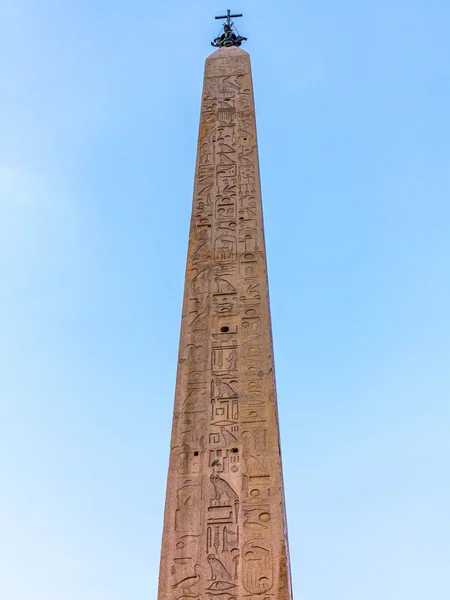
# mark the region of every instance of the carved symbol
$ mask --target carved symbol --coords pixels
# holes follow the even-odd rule
[[[234,149],[232,147],[234,136],[234,127],[222,126],[219,125],[217,129],[217,134],[214,140],[221,144],[227,145],[232,148],[232,150],[234,153]]]
[[[208,507],[208,515],[207,517],[209,525],[224,524],[232,524],[234,521],[233,508],[230,504],[219,503],[219,504]],[[207,541],[208,549],[212,547],[211,536],[211,527],[209,527],[207,533],[208,540]]]
[[[215,294],[231,294],[236,293],[236,288],[232,285],[231,285],[229,281],[220,277],[215,277],[216,286],[217,286]]]
[[[236,341],[229,339],[232,335],[237,333],[238,327],[237,316],[233,315],[225,314],[227,315],[218,315],[214,317],[213,324],[213,329],[218,332],[220,332],[220,335],[213,333],[214,338],[221,342],[228,338],[230,344]],[[235,297],[233,295],[233,300]]]
[[[210,581],[214,581],[218,580],[221,581],[230,582],[232,578],[230,574],[222,562],[218,559],[213,554],[209,554],[207,558],[211,568],[211,577]]]
[[[240,158],[240,169],[241,181],[246,183],[255,182],[255,177],[252,176],[256,174],[256,167],[254,158],[251,155],[253,149],[246,149],[246,153],[249,154],[250,152],[250,157],[241,155]]]
[[[209,296],[207,296],[204,310],[200,313],[195,316],[189,324],[193,331],[204,330],[208,330],[209,320],[209,313],[210,303]]]
[[[226,552],[230,550],[236,550],[239,545],[239,527],[237,524],[236,532],[232,531],[228,527],[224,526],[224,534],[223,551]]]
[[[209,462],[215,473],[223,473],[228,471],[229,463],[229,451],[227,450],[223,451],[221,448],[216,450],[210,450],[209,455],[210,455]]]
[[[234,398],[238,396],[236,392],[231,385],[237,384],[237,381],[232,379],[225,381],[221,378],[217,378],[212,381],[212,396],[216,398]]]
[[[213,582],[209,588],[207,588],[207,591],[211,593],[217,593],[224,592],[233,588],[236,587],[235,584],[231,583],[216,581],[217,582]]]
[[[204,431],[206,411],[200,408],[196,410],[194,406],[191,410],[184,410],[182,414],[180,425],[180,429],[182,434],[186,435],[186,440],[187,442],[189,437],[192,441],[196,440],[199,433]]]
[[[213,183],[214,181],[215,170],[214,166],[204,165],[200,165],[197,174],[197,180],[198,184],[207,183]]]
[[[188,344],[186,347],[186,352],[187,356],[179,359],[180,364],[187,363],[193,364],[200,363],[204,362],[206,357],[205,354],[205,350],[203,346],[197,346],[194,344]]]
[[[247,390],[249,393],[255,396],[261,396],[262,394],[262,385],[261,381],[256,380],[258,381],[251,381],[248,383]],[[252,376],[255,373],[251,373]]]
[[[178,473],[181,475],[186,475],[195,474],[200,471],[200,466],[203,452],[202,454],[199,450],[191,450],[189,446],[183,443],[181,451],[178,456]]]
[[[217,205],[217,220],[222,221],[234,222],[235,216],[236,207],[233,201],[228,198],[223,198]]]
[[[249,131],[239,126],[237,134],[237,142],[240,147],[245,148],[250,148],[254,146],[256,141],[254,135]],[[243,107],[238,107],[241,108]]]
[[[269,499],[269,490],[264,488],[264,498],[261,494],[261,491],[256,488],[251,489],[248,497],[243,504],[243,513],[245,518],[244,527],[252,531],[259,532],[267,528],[267,524],[271,519],[271,515],[269,511],[270,507],[268,503]],[[246,476],[244,476],[244,488],[247,489],[248,485],[248,481]]]
[[[238,417],[238,402],[237,398],[228,398],[224,399],[211,399],[211,420],[215,425],[222,426],[234,425]]]
[[[219,295],[215,294],[213,302],[214,302],[214,312],[217,314],[224,314],[228,315],[234,311],[236,305],[236,301],[237,295]]]
[[[239,191],[241,195],[249,195],[256,194],[256,187],[254,183],[240,183],[239,186]]]
[[[247,278],[254,278],[257,274],[258,261],[257,254],[249,252],[242,255],[240,261],[240,265],[241,275]]]
[[[229,145],[224,143],[221,143],[219,144],[220,148],[219,153],[235,153],[236,151],[234,148]]]
[[[272,587],[273,583],[272,556],[272,551],[268,542],[264,540],[252,540],[246,543],[243,548],[243,584],[246,590],[252,593],[259,594],[264,593]]]
[[[237,227],[237,223],[234,221],[224,223],[220,223],[217,227],[218,232],[223,232],[221,231],[230,232],[235,232]]]
[[[222,426],[220,428],[220,432],[222,436],[224,442],[224,446],[228,446],[228,445],[237,443],[237,438],[230,432]]]
[[[206,240],[210,238],[211,232],[211,224],[208,218],[205,217],[197,219],[196,223],[197,233],[197,240]]]
[[[176,583],[172,585],[172,588],[179,588],[182,592],[187,593],[193,593],[193,589],[200,581],[200,565],[196,564],[194,567],[194,575],[187,577]]]
[[[191,535],[187,534],[179,538],[176,544],[178,558],[187,559],[193,558],[197,561],[199,559],[200,543],[201,534],[195,535]]]
[[[220,504],[208,507],[208,524],[213,525],[226,523],[230,524],[234,522],[233,508],[230,504],[226,504],[220,503]],[[211,545],[211,541],[208,541],[208,549]],[[209,526],[208,531],[208,536],[210,536],[209,530],[211,529]]]
[[[215,500],[221,500],[224,494],[228,499],[230,501],[238,501],[239,499],[237,494],[227,482],[216,474],[211,474],[210,479],[214,487],[215,496]]]
[[[251,234],[247,234],[242,238],[240,240],[243,252],[252,252],[256,250],[256,240]]]
[[[247,451],[243,453],[243,459],[246,465],[246,473],[250,480],[255,479],[267,478],[271,476],[268,470],[257,458],[253,456]]]
[[[191,389],[183,402],[183,405],[186,411],[197,408],[197,410],[201,409],[205,410],[205,403],[207,396],[207,392],[203,389],[199,389],[195,388]],[[188,385],[188,391],[190,386]]]
[[[236,181],[237,180],[234,179],[230,180],[224,180],[224,187],[220,189],[220,193],[225,194],[227,195],[227,199],[232,198],[233,200],[236,196]]]
[[[234,349],[232,349],[226,358],[228,370],[236,370],[237,368],[237,351]]]
[[[215,242],[215,257],[217,262],[222,263],[230,263],[236,261],[236,238],[229,236],[222,236],[217,238]]]
[[[271,514],[262,508],[244,508],[244,516],[247,518],[244,522],[244,527],[250,530],[255,531],[260,531],[267,528],[267,524],[271,519]]]
[[[212,353],[212,371],[216,373],[225,373],[229,371],[236,371],[237,367],[237,362],[238,356],[237,352],[236,347],[222,347],[217,348],[213,348]]]
[[[208,291],[208,271],[206,268],[198,272],[198,269],[195,269],[196,274],[192,280],[192,290],[194,294],[200,294],[204,293]]]
[[[243,335],[246,336],[258,334],[260,333],[260,320],[257,311],[253,309],[247,309],[244,313],[242,320],[242,325]]]
[[[233,557],[234,571],[234,577],[236,581],[238,579],[238,575],[239,561],[240,556],[239,552],[236,552]]]
[[[200,241],[192,256],[193,261],[198,262],[204,262],[208,261],[211,257],[211,250],[207,242]]]
[[[236,114],[236,110],[233,108],[219,108],[217,115],[217,119],[221,122],[227,125],[231,124],[234,120]]]
[[[242,86],[240,82],[240,81],[243,77],[243,75],[230,75],[225,77],[224,77],[222,82],[223,88],[224,90],[229,89],[233,91],[240,91]]]
[[[231,445],[236,445],[238,440],[234,434],[223,426],[220,426],[220,432],[212,433],[209,434],[209,445],[216,447],[220,445],[222,449]]]
[[[255,425],[262,426],[266,426],[266,417],[265,419],[266,411],[266,406],[264,405],[256,406],[253,402],[250,407],[244,406],[242,408],[242,424],[246,426]]]
[[[183,486],[177,491],[177,501],[178,507],[175,516],[175,530],[181,532],[186,532],[199,531],[201,523],[201,514],[198,509],[202,495],[202,484],[194,484],[188,479]]]
[[[242,431],[242,440],[244,447],[246,451],[264,452],[267,448],[267,444],[266,440],[267,436],[267,431],[264,429],[256,429],[252,431]]]
[[[247,287],[245,296],[240,296],[240,300],[246,304],[257,303],[257,301],[261,300],[260,287],[260,283],[256,284],[251,284]]]

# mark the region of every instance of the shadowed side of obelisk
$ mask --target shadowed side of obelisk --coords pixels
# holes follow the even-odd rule
[[[184,296],[159,585],[158,600],[290,600],[291,592],[275,386],[253,92],[249,54],[237,47],[221,47],[206,60]]]

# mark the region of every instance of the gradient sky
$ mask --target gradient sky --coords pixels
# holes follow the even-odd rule
[[[156,599],[156,593],[185,262],[204,59],[219,28],[213,17],[229,8],[245,12],[238,26],[252,57],[257,113],[294,595],[305,600],[446,600],[450,599],[450,235],[450,2],[443,0],[243,1],[229,6],[217,0],[147,2],[0,0],[0,374],[0,598],[6,600],[135,600]]]

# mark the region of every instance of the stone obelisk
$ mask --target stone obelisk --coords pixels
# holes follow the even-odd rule
[[[235,34],[229,12],[223,34],[213,42],[219,49],[206,59],[184,296],[159,583],[158,600],[291,600],[291,587],[277,410],[255,117],[250,58],[239,46],[244,38]]]

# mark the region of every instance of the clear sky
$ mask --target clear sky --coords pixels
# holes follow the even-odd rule
[[[450,596],[450,235],[450,2],[443,0],[243,1],[229,6],[217,0],[147,2],[0,0],[0,465],[0,599],[11,600],[139,600],[156,598],[156,592],[182,294],[204,59],[220,26],[212,17],[228,8],[245,13],[238,26],[252,57],[256,99],[293,581],[296,597],[308,600],[448,600]]]

